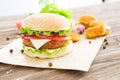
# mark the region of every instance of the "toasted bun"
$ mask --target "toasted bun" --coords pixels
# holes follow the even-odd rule
[[[24,53],[29,56],[32,57],[42,58],[43,60],[43,58],[48,59],[61,57],[66,55],[70,53],[71,51],[72,53],[72,45],[70,45],[66,47],[66,49],[60,52],[50,55],[46,55],[46,53],[40,53],[42,54],[34,53],[34,54],[26,50],[24,50]]]
[[[31,29],[32,30],[47,31],[51,31],[62,30],[66,30],[70,28],[70,23],[68,19],[63,16],[55,14],[49,13],[40,13],[42,14],[37,14],[29,16],[22,21],[22,27],[27,27]]]

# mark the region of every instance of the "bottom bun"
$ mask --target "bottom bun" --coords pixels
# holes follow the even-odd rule
[[[66,48],[66,49],[54,54],[48,55],[44,52],[40,54],[36,52],[37,53],[32,53],[24,49],[24,53],[29,56],[32,57],[43,58],[48,59],[61,57],[66,55],[72,52],[72,45],[68,45]]]

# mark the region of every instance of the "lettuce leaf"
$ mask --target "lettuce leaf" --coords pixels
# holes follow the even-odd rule
[[[51,50],[46,49],[42,49],[40,50],[29,47],[27,47],[23,45],[23,49],[24,49],[34,54],[37,54],[35,53],[40,54],[41,54],[45,52],[47,54],[45,55],[49,55],[48,56],[62,51],[66,49],[66,46],[59,48]]]
[[[43,34],[48,36],[52,33],[50,31],[44,31]]]
[[[21,27],[20,32],[22,34],[26,34],[30,35],[35,34],[37,36],[38,36],[42,33],[47,36],[50,36],[51,33],[54,32],[59,34],[59,36],[65,35],[69,33],[69,31],[70,33],[73,28],[71,23],[70,29],[66,30],[53,31],[52,32],[50,31],[40,31],[32,30],[26,27]]]
[[[40,35],[40,31],[33,31],[37,37],[38,36]]]
[[[56,4],[52,3],[50,4],[48,4],[43,8],[42,9],[40,12],[41,13],[53,13],[61,15],[69,19],[73,18],[72,17],[72,12],[71,11],[66,9],[62,9],[58,8],[58,6]]]

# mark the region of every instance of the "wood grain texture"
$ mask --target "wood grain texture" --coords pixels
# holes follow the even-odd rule
[[[115,2],[113,3],[104,3],[101,5],[88,7],[72,9],[75,21],[76,20],[77,20],[79,16],[86,14],[90,14],[95,16],[99,19],[97,20],[102,20],[112,27],[112,32],[107,38],[109,44],[106,47],[106,49],[103,49],[104,45],[105,47],[105,41],[101,47],[97,56],[92,64],[89,72],[85,72],[69,70],[65,70],[49,69],[42,69],[25,67],[9,65],[1,63],[0,64],[0,80],[120,80],[120,6],[120,2]],[[15,26],[15,22],[20,20],[22,19],[27,15],[17,15],[19,16],[1,17],[0,20],[0,48],[4,47],[6,45],[12,41],[14,39],[18,38],[19,36],[17,30],[17,29]],[[8,41],[5,39],[7,38],[11,39]]]

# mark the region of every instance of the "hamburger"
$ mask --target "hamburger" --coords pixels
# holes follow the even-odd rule
[[[25,54],[31,57],[46,58],[55,58],[63,56],[71,52],[72,50],[72,42],[68,35],[71,31],[72,30],[72,26],[69,20],[63,16],[55,14],[49,13],[39,13],[41,14],[37,14],[26,17],[25,19],[20,22],[17,22],[17,26],[21,35],[21,37],[23,41],[23,49]]]

